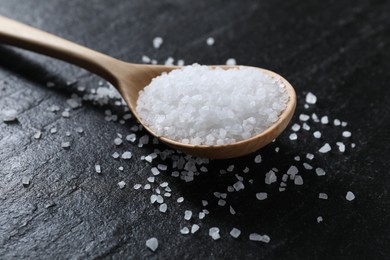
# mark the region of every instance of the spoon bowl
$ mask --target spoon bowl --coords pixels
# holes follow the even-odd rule
[[[136,111],[136,106],[139,92],[150,83],[152,79],[166,72],[182,68],[178,66],[146,65],[127,63],[45,32],[29,26],[4,17],[0,17],[0,43],[12,45],[40,53],[72,63],[88,70],[106,79],[116,87],[137,119],[142,125],[142,121]],[[253,152],[263,147],[271,142],[286,128],[292,117],[296,106],[296,93],[290,83],[282,77],[274,72],[260,68],[256,68],[273,77],[282,81],[285,87],[289,97],[285,110],[279,116],[279,120],[263,132],[248,139],[230,144],[220,145],[198,145],[184,144],[167,138],[162,136],[157,136],[147,125],[143,125],[146,130],[161,141],[171,147],[192,155],[210,158],[224,159],[242,156]],[[225,69],[233,68],[238,66],[212,66],[213,68],[218,67]]]

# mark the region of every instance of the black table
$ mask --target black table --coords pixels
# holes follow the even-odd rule
[[[175,60],[184,59],[186,63],[220,64],[233,57],[240,64],[264,67],[278,72],[291,82],[298,94],[298,106],[291,125],[276,141],[254,154],[237,159],[212,161],[207,166],[210,172],[201,174],[188,183],[171,176],[171,156],[165,160],[158,158],[149,163],[140,158],[158,149],[162,151],[169,147],[150,143],[142,147],[127,141],[117,147],[113,141],[119,133],[126,137],[137,124],[132,118],[122,124],[106,115],[106,109],[121,118],[127,113],[111,99],[105,106],[97,106],[91,101],[83,101],[82,107],[70,110],[70,119],[60,115],[70,105],[66,102],[75,92],[79,97],[107,84],[88,72],[63,62],[0,44],[0,110],[12,108],[19,112],[18,121],[11,123],[0,123],[0,259],[90,259],[94,258],[137,259],[147,257],[165,259],[253,259],[388,259],[390,251],[389,149],[390,133],[389,77],[390,59],[389,1],[248,1],[88,1],[0,0],[0,14],[26,23],[123,60],[140,63],[143,54],[163,63],[171,55]],[[169,169],[157,176],[153,188],[168,181],[172,196],[164,198],[169,208],[166,213],[159,212],[158,205],[149,203],[152,190],[134,189],[133,184],[146,184],[152,168],[165,163]],[[297,141],[289,140],[292,123],[304,124],[298,117],[302,114],[329,116],[330,124],[323,124],[308,120],[309,130],[299,129]],[[282,177],[291,165],[296,165],[304,181],[304,185],[296,185],[289,179],[285,192],[279,190]],[[237,182],[236,174],[243,176],[245,189],[228,193],[225,188]],[[272,239],[269,243],[249,241],[250,233],[267,234]],[[277,182],[269,185],[264,183],[265,174],[276,167]],[[180,229],[196,223],[201,227],[195,234],[180,235]],[[131,160],[113,159],[111,154],[131,150],[134,156]],[[145,246],[145,241],[152,237],[158,238],[159,246],[154,253]],[[305,96],[310,91],[318,97],[317,103],[305,108]],[[214,192],[227,193],[226,206],[218,206]],[[215,242],[208,234],[210,227],[219,227],[221,238]],[[306,170],[303,162],[325,170],[326,176],[317,176],[314,169]],[[153,48],[152,41],[155,36],[162,36],[165,41],[159,50]],[[318,150],[326,141],[333,147],[329,153],[321,154]],[[228,234],[234,226],[243,232],[237,240]],[[268,198],[261,201],[255,198],[257,192],[268,192]],[[185,209],[195,213],[190,221],[183,219]],[[332,125],[335,118],[348,123],[345,127]],[[336,142],[342,142],[347,146],[344,153],[339,152]],[[197,215],[205,208],[210,212],[202,221]],[[353,201],[346,201],[347,191],[352,191],[356,197]],[[209,47],[205,40],[212,35],[216,43]],[[61,148],[62,141],[71,141],[70,149]],[[352,131],[352,137],[346,138],[341,136],[342,131]],[[321,139],[314,139],[313,132],[319,130],[322,134]],[[95,173],[95,164],[101,164],[102,174]],[[260,153],[263,161],[256,165],[254,159]],[[53,104],[59,106],[59,112],[49,111]],[[122,180],[128,185],[122,190],[117,186]],[[327,193],[328,200],[319,199],[319,193]],[[32,136],[38,131],[43,131],[40,140]],[[234,171],[220,174],[233,164]],[[313,161],[306,158],[307,152],[315,155]],[[137,131],[137,139],[147,134],[143,131]],[[22,178],[31,182],[26,188],[22,184]],[[185,202],[177,204],[176,199],[183,196]],[[77,133],[76,127],[83,127],[84,133]],[[229,205],[236,211],[235,215],[230,214]],[[248,173],[241,172],[247,166],[251,169]],[[50,134],[51,128],[56,128],[58,133]],[[208,200],[208,206],[202,206],[202,200]]]

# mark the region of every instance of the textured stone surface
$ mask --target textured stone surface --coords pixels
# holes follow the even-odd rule
[[[284,173],[294,161],[294,156],[316,151],[320,144],[312,138],[301,138],[292,143],[285,132],[278,140],[261,151],[263,163],[254,165],[254,155],[227,161],[212,161],[208,174],[203,174],[189,184],[163,174],[157,177],[159,182],[168,181],[174,194],[166,213],[159,212],[157,206],[149,203],[151,191],[131,189],[134,183],[146,184],[152,166],[138,159],[156,148],[150,144],[142,148],[129,144],[119,148],[112,143],[117,133],[128,134],[134,120],[122,125],[104,120],[104,110],[109,109],[124,114],[114,104],[100,109],[87,102],[80,109],[72,110],[69,119],[46,109],[56,103],[62,110],[75,87],[67,87],[65,82],[75,80],[88,88],[97,86],[99,78],[74,66],[36,54],[0,45],[0,109],[11,108],[21,111],[17,123],[0,123],[0,259],[90,259],[97,258],[130,259],[146,258],[231,259],[256,258],[279,259],[368,259],[386,259],[390,252],[389,148],[390,132],[389,74],[390,42],[389,1],[355,1],[221,1],[130,1],[0,0],[0,15],[5,15],[126,61],[140,62],[143,53],[162,62],[170,56],[184,59],[187,63],[221,64],[233,56],[238,63],[269,68],[285,76],[298,91],[298,109],[293,121],[298,122],[299,113],[307,112],[303,107],[305,92],[312,91],[318,98],[316,108],[321,114],[347,121],[357,148],[347,150],[344,156],[334,151],[324,157],[319,155],[309,164],[324,168],[328,174],[319,178],[313,171],[303,172],[304,186],[289,185],[285,192],[279,193],[276,186],[264,185],[264,174],[275,166]],[[232,217],[227,207],[218,207],[213,191],[225,192],[227,186],[237,181],[233,174],[219,175],[219,169],[232,165],[239,174],[248,164],[251,169],[247,179],[254,179],[254,185],[245,182],[246,189],[227,198],[227,205],[232,205],[238,213]],[[200,230],[194,235],[180,235],[180,229],[189,223],[183,219],[185,209],[196,213],[203,209],[201,199],[208,199],[211,214],[202,221],[192,221],[200,225]],[[111,153],[127,149],[132,151],[134,157],[130,161],[112,160]],[[249,233],[267,234],[272,238],[269,244],[249,241]],[[325,138],[338,141],[339,133],[323,126],[317,126]],[[145,241],[151,237],[158,238],[159,247],[155,253],[146,248]],[[213,241],[208,235],[209,227],[220,227],[221,240]],[[152,40],[155,36],[165,37],[160,50],[153,49]],[[241,238],[234,239],[228,234],[234,226],[242,231]],[[256,192],[268,192],[268,198],[262,202],[255,199]],[[345,195],[350,190],[357,196],[353,202],[346,202]],[[66,151],[60,147],[64,139],[72,143]],[[318,200],[319,192],[328,193],[329,200]],[[24,188],[21,179],[26,176],[30,178],[30,185]],[[213,46],[205,45],[208,36],[216,38]],[[43,132],[40,141],[32,137],[38,129]],[[128,184],[123,190],[118,189],[117,183],[123,180]],[[102,165],[102,174],[95,173],[95,163]],[[173,203],[180,195],[186,198],[182,204]],[[48,80],[57,83],[55,88],[46,88]],[[85,130],[82,136],[74,130],[79,125]],[[52,127],[58,128],[57,134],[49,134]],[[324,222],[317,224],[317,216],[323,216]],[[67,130],[72,133],[69,138],[64,137]],[[280,147],[280,152],[275,156],[275,147]],[[122,164],[124,172],[117,170]]]

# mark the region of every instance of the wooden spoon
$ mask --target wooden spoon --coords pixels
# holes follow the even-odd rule
[[[143,124],[136,111],[136,104],[139,91],[149,84],[152,79],[165,72],[180,68],[179,66],[144,65],[127,63],[50,34],[29,26],[4,17],[0,17],[0,42],[19,47],[43,54],[72,63],[99,75],[114,85],[118,90],[139,122]],[[280,115],[279,120],[265,131],[260,134],[245,140],[231,144],[210,146],[204,145],[196,145],[184,144],[161,136],[157,136],[147,125],[143,125],[148,132],[163,142],[172,147],[186,153],[198,156],[212,158],[233,158],[251,153],[266,145],[278,136],[285,129],[292,117],[296,106],[296,95],[293,87],[283,78],[279,75],[271,71],[259,68],[256,68],[274,77],[281,79],[286,87],[289,97],[286,109]],[[232,68],[237,66],[219,66],[225,69]]]

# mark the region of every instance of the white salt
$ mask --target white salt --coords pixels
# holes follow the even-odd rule
[[[298,175],[296,176],[295,176],[294,180],[294,184],[297,185],[303,185],[303,180],[302,176]]]
[[[96,173],[101,173],[101,166],[99,165],[95,165],[95,169]]]
[[[184,199],[183,197],[179,197],[177,200],[177,203],[181,203],[185,200]]]
[[[307,131],[311,130],[310,129],[310,126],[305,122],[304,124],[303,122],[302,128]]]
[[[40,131],[38,131],[32,136],[36,139],[40,139],[42,135],[42,132]]]
[[[267,173],[266,174],[265,179],[265,183],[267,184],[271,184],[277,181],[277,177],[273,171],[272,170]]]
[[[296,133],[293,133],[289,135],[289,139],[292,140],[297,140],[298,138],[298,137]]]
[[[262,159],[261,155],[257,155],[254,160],[255,163],[261,163]],[[249,171],[249,167],[248,170],[246,171]]]
[[[349,191],[348,191],[346,195],[346,199],[349,201],[351,201],[355,199],[355,196],[353,192]]]
[[[310,160],[312,160],[314,157],[314,155],[310,153],[307,153],[306,158]]]
[[[127,160],[132,158],[132,153],[129,151],[124,152],[121,156],[121,158]]]
[[[213,37],[208,37],[206,41],[207,45],[212,46],[213,45],[215,41]]]
[[[120,189],[124,189],[126,185],[127,184],[123,181],[120,181],[118,184],[118,185]]]
[[[251,235],[250,233],[249,239],[252,241],[258,241],[266,243],[269,243],[270,241],[270,237],[267,235],[260,235],[256,233],[252,233]]]
[[[158,242],[157,238],[153,237],[151,238],[146,241],[146,245],[150,250],[155,251],[158,247]]]
[[[226,65],[231,66],[235,66],[236,64],[236,60],[234,58],[230,58],[226,61]]]
[[[309,164],[307,163],[303,163],[304,168],[308,170],[310,170],[314,168]]]
[[[151,170],[152,174],[155,175],[155,176],[160,174],[160,172],[156,167],[152,167]]]
[[[324,124],[328,124],[329,122],[328,116],[323,116],[321,119],[321,123]]]
[[[61,145],[62,148],[66,149],[70,147],[70,142],[62,142]]]
[[[122,144],[122,139],[120,138],[115,138],[114,140],[114,144],[118,146]]]
[[[184,219],[186,220],[190,220],[192,216],[192,211],[188,210],[186,210],[184,215]]]
[[[310,116],[305,114],[300,114],[299,119],[301,121],[306,121],[310,119]]]
[[[239,229],[235,228],[234,228],[230,231],[230,235],[234,238],[238,238],[240,236],[241,232]]]
[[[345,147],[344,143],[340,142],[336,142],[336,144],[338,147],[340,152],[345,152]]]
[[[347,131],[343,131],[342,134],[342,136],[347,138],[351,137],[351,132]]]
[[[268,196],[267,193],[263,192],[259,192],[261,193],[256,193],[256,198],[259,200],[263,200],[267,199]]]
[[[333,122],[335,126],[340,126],[341,125],[341,121],[338,119],[334,119],[334,121]]]
[[[153,132],[160,136],[164,136],[173,140],[194,145],[223,145],[247,139],[264,131],[277,121],[281,112],[285,109],[288,96],[281,80],[270,76],[257,69],[242,67],[227,70],[217,69],[212,69],[206,66],[192,65],[162,75],[153,79],[151,83],[140,92],[136,110],[144,123],[150,127]]]
[[[296,132],[300,130],[301,126],[300,125],[295,123],[291,128],[292,130]]]
[[[148,56],[144,55],[142,57],[142,62],[146,63],[150,63],[151,61],[151,60]]]
[[[328,195],[325,193],[319,193],[319,199],[322,199],[327,200],[328,199]]]
[[[141,188],[143,186],[140,184],[136,184],[132,187],[136,190],[137,190]]]
[[[209,236],[210,236],[214,239],[212,240],[216,240],[220,238],[220,236],[219,232],[220,232],[219,228],[215,227],[213,227],[209,229]]]
[[[326,172],[321,168],[316,168],[316,170],[315,170],[317,175],[320,176],[322,176],[326,174]]]
[[[188,227],[183,227],[180,231],[181,234],[185,235],[190,233],[190,231]]]
[[[132,142],[134,142],[136,139],[136,135],[134,134],[130,134],[126,136],[126,140]]]
[[[245,188],[244,183],[243,185],[242,181],[237,181],[237,182],[233,184],[233,188],[237,191],[241,190]]]
[[[323,217],[322,216],[318,216],[317,219],[317,223],[319,223],[323,222]]]
[[[327,142],[326,144],[322,146],[319,150],[320,153],[326,153],[330,151],[331,151],[331,147],[330,146]]]
[[[167,210],[167,204],[164,203],[159,206],[159,211],[165,213]]]
[[[153,40],[153,45],[155,49],[159,49],[160,47],[163,43],[163,38],[161,37],[155,37]]]
[[[306,103],[311,104],[315,104],[317,100],[317,97],[313,94],[310,92],[306,95]]]
[[[199,229],[200,228],[199,225],[195,224],[193,224],[191,228],[191,234],[192,234],[196,233]]]
[[[313,134],[314,137],[318,139],[319,138],[321,138],[321,132],[317,131],[316,130]]]

